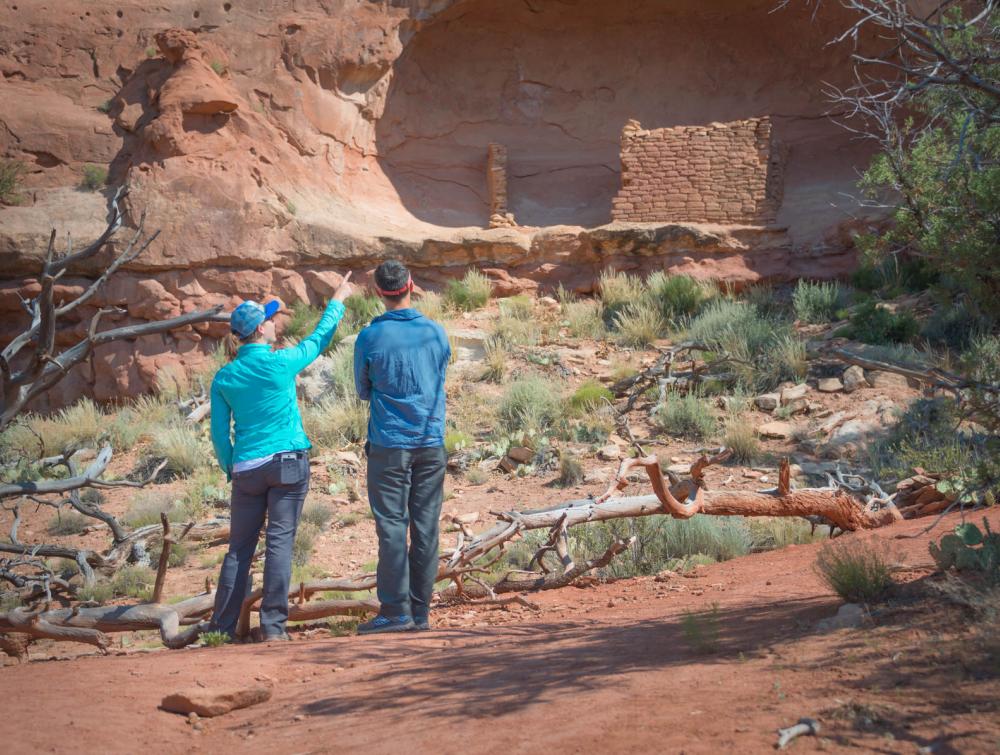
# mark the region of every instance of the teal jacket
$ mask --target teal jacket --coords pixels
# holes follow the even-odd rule
[[[291,348],[276,350],[266,343],[243,344],[234,360],[220,369],[213,380],[211,390],[211,437],[218,462],[227,475],[231,475],[233,465],[238,462],[268,456],[283,451],[309,449],[311,444],[303,428],[297,401],[295,381],[297,374],[315,360],[328,346],[346,309],[340,301],[331,300],[313,332]]]

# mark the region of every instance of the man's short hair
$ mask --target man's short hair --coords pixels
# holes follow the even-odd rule
[[[391,291],[400,291],[399,294],[389,296],[382,294],[386,299],[395,300],[404,297],[409,290],[405,290],[410,279],[410,272],[403,263],[395,259],[383,261],[376,269],[374,275],[375,283],[380,292]]]

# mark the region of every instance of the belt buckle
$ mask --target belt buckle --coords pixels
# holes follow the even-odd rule
[[[293,453],[282,453],[279,458],[283,461],[288,460],[294,460],[298,458],[296,453],[292,452]]]

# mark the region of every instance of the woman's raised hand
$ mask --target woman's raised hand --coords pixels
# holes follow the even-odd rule
[[[344,276],[341,283],[334,293],[333,299],[342,302],[353,293],[353,287],[350,282],[351,273],[349,270]]]

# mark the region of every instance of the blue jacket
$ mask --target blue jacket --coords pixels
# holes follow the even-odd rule
[[[346,309],[340,301],[331,300],[313,332],[291,348],[275,350],[267,343],[244,344],[233,361],[219,369],[211,385],[211,436],[218,463],[229,476],[234,463],[269,456],[282,451],[310,449],[311,444],[303,429],[297,401],[295,382],[297,374],[316,359],[329,344]]]
[[[386,312],[361,331],[356,341],[354,366],[356,390],[362,399],[370,402],[368,438],[373,445],[390,448],[418,448],[443,446],[445,426],[445,372],[451,356],[451,349],[443,327],[425,317],[414,308]]]

